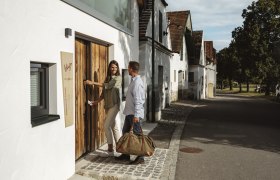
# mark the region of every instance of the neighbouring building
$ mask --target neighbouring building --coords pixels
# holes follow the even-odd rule
[[[82,81],[89,79],[99,82],[103,82],[106,75],[108,62],[113,59],[117,60],[123,73],[124,84],[122,97],[125,101],[125,92],[128,82],[127,67],[129,60],[139,60],[139,9],[144,9],[144,0],[36,0],[16,1],[2,0],[0,4],[0,17],[1,50],[0,57],[1,64],[0,71],[1,88],[0,93],[0,140],[1,144],[0,153],[0,179],[43,180],[66,180],[75,173],[75,161],[85,154],[94,150],[106,142],[103,129],[103,125],[105,113],[102,103],[93,108],[87,105],[87,100],[97,98],[101,92],[100,88],[85,87]],[[166,43],[165,37],[157,36],[159,57],[156,66],[163,69],[155,74],[170,72],[164,65],[169,62],[170,51],[165,47]],[[156,13],[160,13],[164,16],[164,9],[166,5],[163,0]],[[124,119],[123,114],[119,113],[117,120]],[[146,46],[150,46],[150,38],[146,38]],[[158,23],[156,32],[160,32],[161,27]],[[150,64],[146,64],[145,68],[150,68]],[[141,50],[143,52],[143,45],[141,40]],[[121,113],[123,108],[124,100],[121,106]]]
[[[206,67],[206,78],[205,85],[206,89],[205,94],[206,92],[206,98],[212,98],[215,96],[216,92],[216,77],[217,73],[216,68],[217,61],[216,60],[216,51],[213,46],[213,41],[204,41],[205,56],[206,64],[205,69]]]
[[[189,52],[188,52],[190,44],[187,43],[190,37],[190,32],[192,32],[192,24],[190,11],[176,11],[167,13],[169,22],[168,27],[169,27],[170,35],[171,47],[173,54],[170,60],[170,83],[171,97],[171,101],[176,101],[179,99],[187,99],[188,79],[188,62]]]
[[[155,109],[155,120],[161,119],[161,109],[165,108],[166,104],[170,104],[170,91],[169,87],[170,83],[170,57],[172,56],[172,52],[169,48],[169,37],[164,34],[164,32],[167,26],[166,7],[168,5],[165,0],[154,0],[154,9],[152,7],[152,0],[146,0],[146,6],[142,9],[140,13],[139,24],[139,58],[141,66],[141,74],[143,77],[146,88],[147,96],[146,105],[145,109],[147,114],[146,119],[151,121],[152,117],[152,103],[154,103]],[[154,101],[152,101],[152,77],[154,80]],[[153,29],[152,18],[152,11],[154,10],[154,36],[152,36]],[[153,40],[154,42],[154,56],[153,53]],[[154,65],[154,77],[152,68]]]
[[[205,69],[206,61],[205,63],[204,47],[203,32],[204,31],[201,30],[197,31],[193,31],[192,34],[192,40],[194,49],[189,60],[189,74],[188,78],[189,82],[188,97],[192,99],[200,100],[205,98],[205,76],[206,74]]]

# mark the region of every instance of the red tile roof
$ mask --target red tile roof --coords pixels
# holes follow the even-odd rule
[[[185,31],[185,29],[188,17],[190,13],[190,11],[175,11],[171,12],[167,12],[167,14],[169,21],[169,25],[170,37],[171,41],[172,51],[179,54],[182,48],[182,44]]]
[[[207,61],[211,62],[216,63],[216,51],[213,46],[213,41],[204,41],[205,55]]]
[[[201,47],[202,45],[203,31],[201,30],[197,31],[193,31],[192,34],[194,44],[195,48],[195,51],[194,64],[199,64],[200,58]]]

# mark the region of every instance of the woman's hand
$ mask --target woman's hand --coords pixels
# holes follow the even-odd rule
[[[90,106],[94,106],[98,104],[100,102],[98,101],[89,101],[88,99],[88,103]]]
[[[89,80],[85,80],[87,81],[84,81],[84,85],[93,85],[93,82]]]

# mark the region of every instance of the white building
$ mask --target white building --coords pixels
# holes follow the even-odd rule
[[[206,71],[206,79],[205,86],[206,84],[206,89],[205,94],[206,92],[206,98],[212,98],[215,96],[216,92],[216,73],[217,75],[216,66],[217,62],[216,61],[216,51],[213,47],[213,41],[204,41],[205,56],[206,62],[206,67],[205,65]]]
[[[173,12],[168,12],[169,26],[171,43],[171,47],[173,54],[170,60],[170,81],[171,97],[171,101],[176,101],[179,99],[183,99],[187,97],[188,81],[187,79],[188,75],[188,60],[189,56],[188,51],[188,43],[190,36],[190,32],[192,31],[192,27],[191,16],[190,11],[175,11]]]
[[[194,46],[194,52],[189,60],[189,75],[188,79],[189,81],[189,85],[188,94],[189,98],[200,100],[205,98],[205,78],[206,74],[205,67],[206,64],[204,52],[204,48],[203,31],[194,31],[193,30],[192,35]]]
[[[139,11],[138,7],[144,4],[142,0],[94,0],[90,1],[82,0],[35,0],[17,1],[1,0],[0,5],[0,19],[1,49],[0,58],[1,64],[0,71],[1,75],[0,102],[0,140],[1,144],[0,153],[0,179],[43,180],[64,180],[72,176],[75,171],[75,160],[106,143],[103,130],[104,110],[101,103],[96,109],[91,109],[86,103],[88,99],[96,98],[100,93],[99,89],[84,88],[83,81],[89,79],[102,82],[105,76],[108,62],[114,59],[118,61],[121,69],[126,70],[129,60],[139,60],[139,40],[138,23]],[[168,60],[162,59],[162,63],[156,66],[164,64]],[[123,119],[121,112],[117,119]]]
[[[141,68],[142,76],[143,76],[147,94],[146,107],[145,109],[147,114],[146,119],[148,120],[152,120],[152,105],[154,102],[155,111],[155,120],[161,119],[161,111],[165,106],[165,105],[170,103],[169,95],[171,91],[167,89],[170,84],[170,57],[172,56],[172,52],[169,48],[169,37],[165,36],[163,32],[166,28],[167,24],[166,17],[166,6],[168,5],[165,0],[155,0],[154,3],[154,61],[153,59],[152,48],[153,50],[152,21],[152,0],[147,0],[146,8],[145,8],[140,12],[139,27],[139,40],[140,38],[139,47],[139,57]],[[155,92],[154,101],[152,99],[152,78],[154,78],[154,90]],[[152,68],[154,65],[154,77],[152,75]]]

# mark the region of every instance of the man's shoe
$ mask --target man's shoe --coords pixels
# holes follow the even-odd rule
[[[119,156],[114,158],[117,160],[125,161],[129,161],[130,160],[130,156],[128,155],[122,154]]]
[[[139,155],[135,160],[130,162],[129,164],[132,165],[144,164],[145,162],[143,157],[139,157]]]

